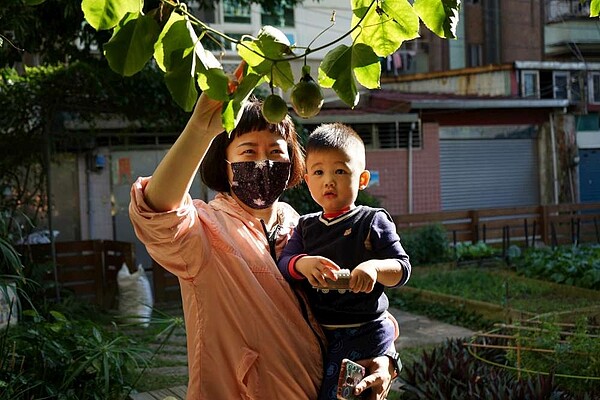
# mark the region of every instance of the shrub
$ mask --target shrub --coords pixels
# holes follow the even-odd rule
[[[9,327],[0,333],[0,399],[23,399],[44,398],[72,400],[83,399],[113,400],[125,398],[132,387],[139,369],[144,364],[149,351],[137,345],[128,337],[108,330],[90,321],[69,320],[63,313],[52,311],[46,317],[29,310],[26,319],[14,327]]]
[[[497,250],[482,241],[475,243],[476,244],[460,242],[455,245],[454,248],[455,257],[457,261],[461,261],[478,260],[486,258],[493,257],[497,255]]]
[[[539,279],[548,280],[558,283],[576,286],[591,289],[600,289],[600,246],[596,245],[591,245],[587,246],[562,246],[554,248],[532,248],[525,251],[522,256],[514,261],[515,267],[517,272],[528,277]]]
[[[590,326],[586,317],[579,317],[574,326],[567,324],[560,324],[555,316],[550,316],[539,321],[532,326],[528,324],[518,325],[514,328],[512,346],[522,348],[518,353],[515,348],[507,351],[507,358],[515,368],[527,371],[534,375],[538,373],[551,373],[555,375],[558,384],[576,394],[600,395],[600,360],[598,356],[600,352],[600,341],[598,337],[599,329]],[[594,379],[585,379],[589,377]]]
[[[449,245],[446,232],[442,225],[438,224],[434,224],[405,231],[401,233],[401,237],[402,245],[409,255],[413,265],[422,264],[428,264],[447,261],[449,260]]]
[[[402,398],[408,400],[420,399],[457,400],[484,399],[488,400],[519,399],[541,399],[562,398],[551,376],[541,376],[530,378],[518,379],[506,369],[494,367],[473,357],[463,343],[463,339],[452,339],[445,342],[429,352],[424,351],[421,358],[412,364],[405,367],[400,377],[405,392]],[[504,360],[501,352],[492,349],[487,351],[486,358],[502,363]]]

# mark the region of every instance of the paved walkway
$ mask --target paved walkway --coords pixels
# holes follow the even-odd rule
[[[400,336],[396,342],[396,347],[400,354],[402,354],[402,349],[419,346],[440,343],[449,338],[453,338],[470,337],[474,332],[464,328],[436,321],[426,317],[409,313],[396,309],[391,308],[390,311],[398,321],[400,328]],[[131,400],[163,400],[168,397],[171,400],[183,400],[185,395],[185,386],[177,386],[175,387],[131,395]],[[170,370],[158,369],[154,372],[161,374],[167,374],[174,375],[187,374],[187,366],[179,367],[166,367]],[[185,342],[179,338],[172,346],[166,348],[166,352],[178,348],[185,347]],[[398,381],[396,380],[392,390],[400,390]]]
[[[403,348],[407,348],[430,344],[435,344],[440,343],[449,338],[453,338],[470,337],[474,332],[465,328],[444,323],[422,316],[409,313],[396,309],[391,308],[390,311],[398,321],[400,328],[400,336],[396,341],[396,347],[399,351]]]

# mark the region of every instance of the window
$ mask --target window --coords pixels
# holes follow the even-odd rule
[[[570,81],[569,72],[556,72],[556,70],[553,74],[553,97],[556,99],[569,99],[570,86],[569,83]]]
[[[293,7],[286,5],[284,1],[283,4],[279,4],[275,7],[273,11],[268,12],[262,11],[261,16],[261,23],[264,27],[264,25],[269,25],[277,27],[295,27],[294,16],[294,11]]]
[[[418,122],[402,122],[398,121],[396,122],[365,124],[350,124],[359,134],[368,149],[387,149],[408,148],[410,140],[413,148],[421,148],[421,142],[420,126]]]
[[[420,125],[420,121],[397,121],[393,122],[369,123],[361,123],[343,122],[352,127],[359,135],[363,141],[366,149],[389,149],[408,148],[410,140],[413,148],[420,148],[422,143]],[[302,126],[306,135],[310,134],[318,125],[306,124]]]
[[[468,66],[470,67],[474,67],[481,66],[483,63],[482,59],[483,59],[482,55],[483,53],[481,44],[469,44],[468,47]]]
[[[223,12],[224,22],[229,23],[242,23],[247,24],[251,23],[251,10],[250,6],[243,6],[236,3],[238,2],[231,0],[223,0]]]
[[[372,149],[374,145],[373,138],[373,133],[372,124],[352,124],[353,129],[357,132],[363,141],[364,144],[367,149]]]
[[[539,71],[522,71],[521,76],[521,94],[523,98],[540,98],[539,89]]]
[[[593,104],[600,104],[600,72],[593,72],[590,77],[589,92],[589,98],[590,96],[589,102]]]
[[[580,102],[582,99],[582,95],[580,82],[580,78],[582,71],[570,75],[570,99],[574,102]]]

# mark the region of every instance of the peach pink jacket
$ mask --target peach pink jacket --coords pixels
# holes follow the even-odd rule
[[[181,289],[187,337],[189,380],[187,394],[187,400],[289,399],[294,400],[316,399],[322,373],[322,360],[319,342],[303,316],[296,296],[279,272],[269,252],[268,243],[260,223],[247,213],[229,195],[219,194],[208,204],[187,196],[181,208],[170,212],[161,213],[153,212],[144,201],[143,191],[150,178],[139,178],[133,185],[131,193],[130,217],[138,238],[144,243],[153,259],[178,277]],[[284,226],[277,241],[277,254],[281,251],[297,221],[298,215],[288,204],[278,203]]]

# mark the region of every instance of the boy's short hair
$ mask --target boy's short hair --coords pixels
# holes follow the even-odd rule
[[[355,130],[349,126],[342,123],[327,123],[319,126],[309,135],[306,146],[306,152],[307,156],[312,152],[316,152],[324,150],[341,150],[347,152],[353,159],[360,161],[363,169],[365,165],[365,149],[364,142]]]
[[[235,129],[228,136],[227,132],[223,132],[216,136],[201,163],[200,168],[201,180],[210,188],[218,192],[230,192],[230,185],[227,174],[226,151],[227,147],[235,138],[250,132],[265,130],[278,134],[286,140],[291,164],[290,176],[287,188],[293,187],[302,181],[305,164],[304,153],[298,139],[294,124],[289,115],[277,124],[270,124],[264,118],[261,111],[262,101],[251,97],[245,104],[242,116]]]

